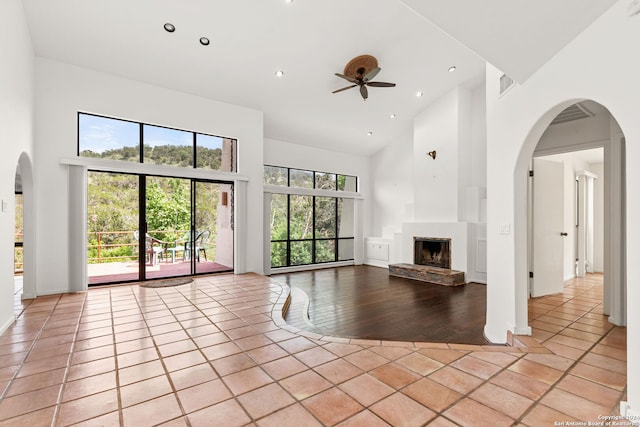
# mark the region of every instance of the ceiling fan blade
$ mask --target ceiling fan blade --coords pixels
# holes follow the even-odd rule
[[[367,82],[366,85],[374,87],[395,87],[396,85],[395,83],[379,82]]]
[[[344,87],[342,88],[334,91],[331,93],[335,93],[343,91],[357,86],[359,85],[355,84],[350,86]]]
[[[372,79],[380,72],[381,68],[379,67],[375,67],[364,76],[363,81],[366,82],[367,82]]]
[[[339,73],[334,73],[335,75],[344,79],[350,82],[355,83],[357,82],[357,80],[353,78],[347,76]]]
[[[361,85],[360,88],[360,93],[363,99],[366,100],[368,97],[368,91],[365,85]]]

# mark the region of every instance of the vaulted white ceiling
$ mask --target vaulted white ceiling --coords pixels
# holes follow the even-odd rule
[[[464,84],[471,87],[482,82],[486,60],[522,82],[616,0],[539,0],[535,2],[515,0],[296,0],[290,3],[276,0],[23,0],[36,55],[263,111],[266,137],[344,152],[369,155],[412,128],[413,117],[435,99],[457,85]],[[348,61],[361,54],[375,55],[382,70],[374,80],[397,83],[396,88],[370,88],[368,101],[363,101],[355,88],[335,95],[332,91],[347,85],[333,73],[341,72]],[[177,31],[168,34],[162,27],[167,22],[174,24]],[[204,35],[211,40],[210,46],[202,46],[198,41]],[[283,78],[274,77],[277,70],[284,70]],[[457,67],[455,72],[447,72],[452,64]],[[425,92],[421,98],[415,96],[417,91]]]

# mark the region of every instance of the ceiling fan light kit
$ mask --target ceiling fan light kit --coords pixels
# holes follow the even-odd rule
[[[367,86],[372,87],[395,87],[396,83],[370,81],[381,71],[376,58],[370,55],[361,55],[348,62],[344,69],[343,73],[335,73],[335,75],[352,83],[352,85],[341,88],[331,92],[336,93],[359,86],[360,96],[365,100],[368,98],[368,91]]]

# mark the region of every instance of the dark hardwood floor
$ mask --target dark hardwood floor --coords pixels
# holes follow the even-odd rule
[[[287,323],[308,331],[339,337],[405,341],[419,341],[473,344],[488,344],[483,335],[486,306],[486,286],[474,282],[458,287],[449,287],[389,276],[387,269],[367,266],[354,266],[284,274],[275,274],[271,277],[292,287],[292,305],[286,317]],[[304,292],[309,298],[308,322],[303,318],[304,298],[296,288]]]

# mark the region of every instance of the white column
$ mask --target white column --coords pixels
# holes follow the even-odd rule
[[[88,170],[86,166],[79,166],[69,165],[68,178],[69,184],[69,278],[69,292],[78,292],[87,290],[88,286],[87,267],[87,174]]]

